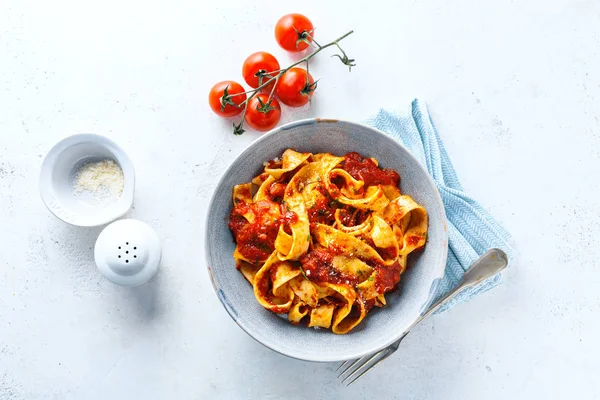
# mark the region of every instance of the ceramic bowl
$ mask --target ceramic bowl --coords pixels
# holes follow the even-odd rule
[[[328,362],[354,359],[377,351],[393,343],[429,305],[444,271],[447,254],[447,237],[445,212],[440,196],[433,181],[425,170],[406,148],[390,137],[374,128],[352,122],[333,120],[310,119],[294,122],[277,128],[255,141],[235,159],[216,187],[208,210],[206,232],[206,259],[209,274],[218,297],[229,314],[242,329],[259,342],[277,352],[295,358],[309,361]],[[263,162],[280,156],[287,147],[302,152],[329,152],[335,155],[343,155],[354,150],[367,157],[376,157],[382,167],[395,169],[401,176],[401,190],[425,207],[429,215],[428,241],[423,251],[410,257],[407,270],[403,275],[397,290],[386,295],[387,306],[371,311],[363,321],[347,335],[335,335],[330,330],[309,328],[302,325],[294,326],[285,319],[264,309],[256,300],[251,287],[236,267],[232,256],[235,245],[227,223],[232,206],[232,189],[234,185],[247,182],[263,170]]]
[[[40,193],[43,201],[49,210],[58,218],[72,225],[88,227],[106,224],[124,215],[132,206],[134,194],[135,175],[133,165],[126,153],[114,142],[104,136],[93,134],[78,134],[66,138],[57,143],[48,153],[42,164],[39,181]],[[124,186],[121,195],[113,202],[102,204],[95,202],[93,198],[84,196],[77,196],[73,188],[73,183],[77,172],[82,165],[93,162],[97,162],[106,159],[112,160],[118,164],[123,171],[124,179]]]

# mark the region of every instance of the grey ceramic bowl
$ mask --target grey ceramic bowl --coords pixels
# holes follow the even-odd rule
[[[301,360],[327,362],[354,359],[377,351],[396,341],[406,329],[426,308],[444,271],[447,253],[446,219],[441,199],[434,183],[426,171],[405,147],[385,134],[373,128],[353,122],[317,119],[308,119],[294,122],[280,127],[264,135],[253,143],[235,159],[218,184],[208,209],[206,232],[206,255],[208,270],[215,290],[224,307],[237,324],[258,342],[282,354]],[[302,325],[294,326],[285,319],[264,309],[256,300],[251,287],[236,268],[232,254],[236,246],[227,224],[232,205],[232,189],[234,185],[248,182],[262,170],[263,162],[280,156],[287,147],[303,152],[329,152],[340,156],[352,151],[378,159],[382,167],[395,169],[401,174],[401,190],[426,208],[429,215],[428,241],[423,252],[410,257],[407,270],[403,275],[398,289],[386,296],[387,306],[374,310],[354,329],[346,335],[337,335],[326,329],[315,330]]]

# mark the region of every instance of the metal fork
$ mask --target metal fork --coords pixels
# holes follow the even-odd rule
[[[339,365],[336,371],[342,370],[338,377],[344,383],[348,381],[347,386],[349,386],[365,374],[383,361],[397,350],[401,342],[415,326],[434,313],[441,307],[465,289],[476,285],[482,281],[495,275],[504,269],[508,264],[508,258],[505,252],[497,248],[493,248],[484,253],[479,259],[475,261],[465,273],[459,285],[445,295],[429,307],[429,309],[413,322],[397,341],[377,353],[354,360],[349,360]]]

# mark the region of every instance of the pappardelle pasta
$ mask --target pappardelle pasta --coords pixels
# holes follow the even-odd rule
[[[379,168],[377,160],[352,152],[341,158],[328,153],[310,154],[287,149],[280,158],[265,163],[264,171],[251,182],[234,186],[233,192],[233,209],[230,215],[229,226],[237,243],[234,255],[236,266],[253,287],[256,300],[266,309],[279,314],[287,314],[288,320],[295,325],[307,320],[309,327],[331,328],[335,334],[345,334],[357,326],[374,306],[382,307],[387,303],[384,294],[394,289],[406,267],[408,254],[424,247],[427,237],[427,212],[409,196],[402,194],[399,188],[400,177],[397,171]]]

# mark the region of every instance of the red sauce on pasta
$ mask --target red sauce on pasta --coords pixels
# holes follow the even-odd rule
[[[247,184],[234,188],[234,208],[230,215],[229,226],[237,243],[236,264],[254,287],[256,296],[264,307],[275,313],[287,313],[292,323],[297,324],[309,318],[311,326],[331,327],[334,333],[348,333],[374,306],[381,307],[386,303],[379,295],[394,290],[400,280],[405,257],[399,258],[397,244],[390,241],[387,248],[377,247],[372,214],[381,211],[380,199],[367,199],[368,187],[380,185],[394,186],[399,189],[385,188],[385,195],[392,202],[399,194],[400,176],[395,170],[379,168],[376,160],[364,157],[353,151],[340,159],[330,154],[319,154],[302,161],[307,157],[288,148],[282,157],[267,162],[265,171],[252,181],[253,186]],[[398,245],[416,246],[426,237],[421,224],[423,220],[411,219],[410,224],[417,229],[396,231],[391,217],[388,224],[398,238]],[[304,303],[305,299],[296,292],[295,284],[307,285],[300,272],[312,283],[319,294],[317,301]],[[347,301],[352,301],[350,312],[340,321],[323,314],[323,305],[328,305],[325,309],[347,307]],[[274,283],[291,271],[295,272],[293,280],[281,283],[284,290],[273,291]],[[386,214],[395,215],[401,212],[399,205],[391,202],[391,207],[385,210]],[[263,273],[253,281],[252,276],[260,268],[265,268]],[[324,284],[341,285],[346,288],[323,288]],[[262,200],[255,202],[251,197],[257,186],[261,186],[253,198]],[[292,248],[287,245],[291,240],[281,233],[291,234]],[[275,250],[275,243],[279,233],[281,242]],[[356,260],[366,263],[371,268],[364,268]],[[284,256],[290,260],[284,263],[278,261]],[[270,256],[272,261],[267,268],[265,262]],[[363,183],[352,182],[348,175]],[[244,260],[253,264],[254,271]],[[373,250],[366,252],[366,244]],[[400,235],[408,230],[408,236]],[[263,185],[268,178],[269,184]],[[307,167],[303,173],[297,173]]]
[[[239,191],[239,195],[244,198],[251,198],[252,196],[252,194],[250,189],[251,188],[243,186]]]
[[[386,249],[380,248],[376,248],[376,250],[380,255],[383,259],[388,259],[395,258],[398,256],[398,252],[396,248],[395,247],[392,247],[388,248],[384,248]]]
[[[336,284],[344,284],[352,286],[356,285],[359,281],[358,277],[346,275],[334,268],[332,262],[336,251],[335,249],[315,248],[302,257],[300,260],[303,269],[307,277],[312,281],[319,283],[326,282]]]
[[[343,225],[347,227],[350,227],[356,225],[355,222],[355,215],[354,213],[344,209],[345,210],[341,210],[340,215],[340,220]]]
[[[311,224],[319,223],[323,224],[332,225],[335,221],[335,210],[337,209],[337,205],[334,201],[329,198],[325,197],[320,197],[312,207],[308,209],[308,217]]]
[[[364,304],[365,310],[367,313],[374,307],[375,303],[375,299],[373,299],[365,300],[361,298],[360,301],[362,301]]]
[[[314,204],[307,210],[309,221],[312,227],[316,223],[331,225],[335,224],[335,213],[337,209],[342,207],[343,205],[335,201],[330,195],[324,185],[320,185],[316,188],[322,196],[317,198]]]
[[[335,249],[315,248],[307,253],[300,261],[307,277],[312,281],[319,283],[326,282],[336,284],[345,284],[351,286],[357,285],[362,279],[357,276],[348,276],[333,267],[332,261],[336,252]],[[377,264],[373,266],[377,273],[373,275],[374,283],[377,292],[381,294],[393,289],[397,285],[400,280],[400,274],[401,270],[400,266],[397,262],[389,266],[381,265]]]
[[[344,160],[341,165],[341,168],[347,172],[355,179],[364,181],[366,186],[371,186],[380,184],[385,185],[393,185],[398,187],[400,181],[400,177],[398,173],[391,169],[380,169],[371,159],[362,157],[359,153],[351,152],[346,155]]]
[[[377,273],[375,277],[375,287],[378,293],[384,293],[393,289],[400,280],[401,270],[400,265],[396,262],[389,266],[378,265],[374,266]]]
[[[277,182],[273,182],[275,183],[272,183],[269,189],[269,194],[270,194],[272,198],[283,198],[286,186],[285,184]]]
[[[275,249],[274,244],[281,222],[279,208],[277,204],[267,200],[257,202],[250,204],[243,202],[239,202],[232,211],[230,217],[229,226],[237,242],[239,252],[251,262],[255,262],[261,260],[265,260]],[[254,220],[251,224],[243,215],[254,214]]]
[[[409,236],[408,238],[407,236],[406,242],[407,244],[415,246],[413,245],[415,245],[419,242],[420,238],[416,236]]]
[[[287,224],[293,224],[297,222],[298,220],[298,216],[295,212],[291,211],[284,211],[282,210],[281,222],[283,222]]]
[[[295,212],[291,211],[287,211],[287,207],[283,203],[281,206],[281,211],[282,215],[280,219],[280,221],[283,225],[284,230],[287,234],[291,235],[293,234],[292,230],[291,225],[297,222],[298,220],[298,216]]]

